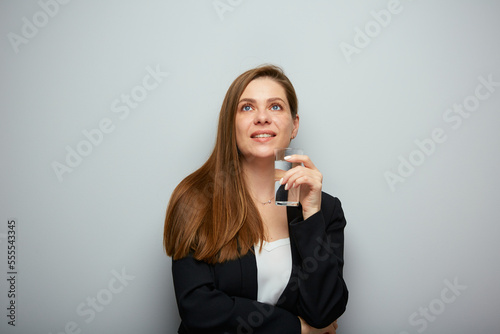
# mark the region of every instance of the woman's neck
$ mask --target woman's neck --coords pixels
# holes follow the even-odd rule
[[[256,159],[252,162],[244,161],[242,166],[246,182],[250,193],[254,198],[256,200],[262,203],[271,199],[274,195],[274,179],[275,175],[274,164],[274,158],[269,159]]]

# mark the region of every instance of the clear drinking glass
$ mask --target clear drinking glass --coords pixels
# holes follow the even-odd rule
[[[302,149],[292,148],[282,148],[278,149],[275,149],[275,205],[292,206],[298,206],[299,204],[300,186],[296,188],[285,190],[285,184],[280,186],[280,181],[286,171],[287,171],[294,167],[302,165],[299,163],[293,163],[289,162],[284,159],[285,157],[290,155],[297,154],[302,155],[303,153]]]

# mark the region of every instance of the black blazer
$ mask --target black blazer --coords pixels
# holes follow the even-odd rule
[[[238,259],[212,265],[196,260],[190,256],[172,262],[172,272],[175,291],[179,312],[182,320],[178,333],[224,334],[229,333],[275,334],[280,333],[292,334],[301,332],[300,322],[297,316],[301,316],[310,325],[317,328],[324,328],[337,319],[345,310],[349,293],[343,278],[343,253],[345,218],[339,200],[323,192],[321,211],[303,221],[301,207],[287,207],[292,258],[292,271],[290,279],[276,306],[257,302],[257,271],[255,255],[252,251]]]

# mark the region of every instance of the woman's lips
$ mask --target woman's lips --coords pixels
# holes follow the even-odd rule
[[[251,134],[251,138],[264,138],[275,137],[276,135],[277,134],[272,131],[268,130],[260,130],[256,131]]]

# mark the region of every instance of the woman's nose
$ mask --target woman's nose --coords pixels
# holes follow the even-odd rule
[[[270,111],[265,108],[260,108],[256,111],[255,116],[255,122],[256,124],[260,123],[264,124],[267,123],[271,123]]]

